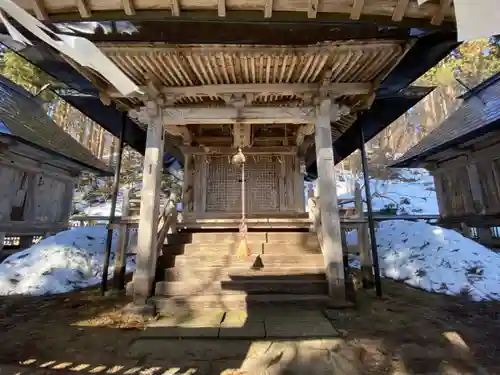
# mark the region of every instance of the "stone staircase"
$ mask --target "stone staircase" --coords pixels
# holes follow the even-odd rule
[[[236,253],[240,237],[239,232],[201,232],[182,232],[169,239],[170,244],[164,247],[164,254],[159,258],[156,274],[155,296],[157,305],[161,309],[169,309],[181,305],[187,305],[194,308],[209,307],[228,309],[245,309],[250,304],[300,303],[301,305],[315,305],[328,301],[326,276],[324,270],[324,263],[316,235],[306,231],[282,232],[261,231],[247,233],[252,256],[238,257]]]

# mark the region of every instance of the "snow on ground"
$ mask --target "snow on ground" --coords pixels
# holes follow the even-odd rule
[[[380,223],[377,229],[377,240],[381,272],[384,277],[401,280],[409,285],[429,291],[454,295],[466,292],[473,300],[500,299],[500,256],[479,244],[456,232],[420,222],[400,221],[386,221]],[[62,293],[97,284],[101,280],[107,230],[103,226],[72,229],[46,239],[28,249],[8,257],[0,266],[0,294],[30,294],[34,295]],[[377,211],[397,208],[397,214],[437,214],[438,210],[432,177],[424,170],[399,170],[397,177],[386,181],[372,180],[373,204]],[[95,216],[107,216],[110,212],[110,203],[103,203],[91,206],[82,202],[84,214]],[[337,181],[338,195],[343,198],[350,197],[354,178],[347,174]],[[347,238],[348,243],[356,243],[355,232],[349,232]],[[135,270],[135,259],[128,259],[127,270]],[[351,256],[350,261],[352,266],[359,267],[359,257]],[[112,251],[116,245],[116,233],[114,233]],[[115,213],[120,214],[120,203]],[[132,234],[132,246],[136,239]]]
[[[500,299],[500,255],[452,230],[448,230],[421,222],[401,221],[394,221],[380,222],[376,234],[381,274],[385,277],[403,281],[409,285],[429,291],[451,295],[466,293],[475,301],[481,300]],[[350,265],[359,269],[359,257],[351,256]],[[348,243],[357,243],[352,231],[347,239]]]
[[[101,281],[104,260],[107,231],[105,227],[96,226],[71,229],[45,239],[30,248],[12,255],[5,259],[0,265],[0,295],[16,294],[39,295],[64,293],[97,284]],[[109,271],[109,277],[113,272],[113,266],[114,252],[116,247],[117,235],[116,230],[113,234],[111,265]],[[135,259],[129,258],[127,262],[127,271],[135,270]]]
[[[424,169],[398,169],[395,178],[388,180],[384,180],[370,179],[370,186],[372,197],[372,203],[374,211],[394,211],[398,214],[423,215],[435,215],[439,214],[437,199],[433,180],[432,176]],[[352,198],[352,195],[344,185],[347,184],[341,182],[337,184],[337,194],[339,198]],[[362,188],[364,183],[361,178],[358,182]],[[363,199],[365,199],[365,193],[363,187],[362,190]]]

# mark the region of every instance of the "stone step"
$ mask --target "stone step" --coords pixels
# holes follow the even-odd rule
[[[301,254],[321,254],[321,250],[319,244],[316,240],[316,243],[304,244],[294,244],[286,243],[282,244],[274,243],[268,243],[262,244],[262,253],[265,254]]]
[[[239,243],[219,243],[221,244],[213,243],[188,243],[182,244],[174,244],[163,246],[163,253],[166,253],[176,255],[187,255],[192,256],[213,254],[216,256],[223,256],[236,254]],[[249,243],[248,245],[253,253],[257,254],[261,254],[263,245],[262,243]]]
[[[213,254],[180,255],[175,258],[175,267],[186,266],[198,266],[202,264],[207,267],[227,267],[235,265],[242,267],[258,267],[260,268],[270,266],[274,267],[281,266],[290,266],[301,267],[320,266],[324,265],[324,260],[321,253],[313,254],[263,254],[258,257],[257,254],[242,258],[229,254]]]
[[[266,267],[258,269],[254,269],[239,267],[235,267],[219,269],[215,267],[177,267],[164,270],[164,281],[176,281],[189,280],[195,278],[202,280],[220,280],[243,279],[255,277],[264,277],[269,280],[293,280],[299,278],[303,280],[325,280],[325,276],[324,265],[317,267]]]
[[[318,241],[316,233],[311,232],[293,231],[288,232],[267,232],[267,244],[303,244],[309,246],[318,244]]]
[[[204,294],[215,294],[219,295],[230,294],[313,294],[325,295],[328,291],[326,280],[319,280],[315,281],[307,280],[285,280],[281,281],[273,280],[266,280],[265,278],[257,277],[252,280],[232,280],[201,283],[196,280],[173,282],[157,282],[155,289],[155,296],[188,296]]]
[[[204,244],[238,243],[241,239],[241,235],[238,231],[226,232],[183,232],[179,233],[176,240],[183,243]],[[247,232],[247,239],[249,243],[262,243],[266,242],[266,232]]]
[[[298,307],[315,309],[319,307],[327,307],[331,305],[335,306],[335,302],[328,295],[314,295],[308,294],[304,295],[292,294],[237,294],[217,295],[203,294],[205,295],[189,296],[190,297],[180,296],[171,298],[158,296],[154,297],[154,301],[159,313],[172,313],[172,311],[191,309],[220,309],[224,311],[237,310],[245,310],[250,316],[253,310],[257,310],[262,307],[279,307],[284,309]]]

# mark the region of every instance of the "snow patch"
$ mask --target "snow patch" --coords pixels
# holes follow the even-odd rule
[[[438,215],[439,211],[433,178],[425,169],[399,169],[395,170],[393,178],[388,180],[384,180],[370,179],[370,186],[372,197],[372,204],[374,211],[380,211],[399,215],[403,214],[424,215]],[[346,188],[340,190],[337,182],[338,197],[346,199],[353,198],[352,193],[348,192]],[[366,199],[364,188],[364,181],[360,178],[358,182],[362,188],[362,193],[363,199]],[[354,203],[344,205],[344,207],[354,206]]]
[[[454,295],[465,293],[475,301],[500,299],[500,255],[453,230],[446,229],[421,222],[399,221],[382,221],[376,231],[377,244],[381,274],[388,278],[404,281],[406,284],[432,292]],[[350,265],[359,269],[359,258],[353,255],[350,259]],[[347,235],[347,242],[352,244],[357,242],[355,236]]]
[[[4,260],[0,265],[0,295],[20,294],[35,295],[43,295],[63,293],[98,284],[101,280],[105,255],[105,247],[107,232],[106,227],[84,227],[71,229],[45,239],[30,248],[12,255]],[[117,232],[113,231],[112,252],[109,274],[110,278],[113,272],[113,262],[117,241]],[[135,259],[128,258],[126,267],[129,272],[135,270]]]

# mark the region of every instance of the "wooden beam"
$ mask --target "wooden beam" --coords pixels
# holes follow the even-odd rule
[[[436,26],[441,24],[444,20],[445,15],[451,6],[453,0],[441,0],[440,3],[439,7],[431,20],[431,24]]]
[[[227,107],[215,108],[191,107],[176,107],[163,109],[163,122],[164,126],[173,125],[204,124],[231,124],[235,123],[248,124],[301,124],[314,122],[315,118],[315,108],[311,106],[306,107],[245,107],[240,109]],[[142,122],[149,123],[149,117],[141,111],[138,115]]]
[[[308,18],[316,18],[317,16],[318,8],[319,4],[319,0],[309,0],[308,11]]]
[[[76,0],[78,10],[82,18],[87,18],[91,17],[91,10],[89,6],[87,4],[86,0]]]
[[[273,0],[264,0],[265,3],[264,8],[264,18],[270,18],[272,17],[273,5]]]
[[[218,16],[221,17],[225,17],[226,15],[226,5],[225,0],[218,0]]]
[[[132,16],[136,14],[133,2],[133,0],[122,0],[122,4],[125,14],[129,16]]]
[[[399,0],[395,8],[392,18],[392,20],[396,22],[400,22],[403,18],[405,14],[408,7],[409,3],[410,0]]]
[[[353,2],[352,9],[350,14],[350,18],[354,20],[358,20],[360,17],[364,6],[365,0],[353,0]]]
[[[48,14],[46,10],[45,5],[43,0],[33,0],[33,11],[38,20],[43,21],[48,20]]]
[[[170,87],[165,86],[157,89],[167,96],[218,96],[234,94],[261,94],[270,95],[274,94],[285,95],[298,95],[306,93],[317,93],[321,92],[330,96],[357,95],[370,94],[373,90],[373,84],[369,82],[357,82],[353,83],[330,83],[326,85],[322,85],[318,83],[293,84],[233,84],[211,85],[205,85],[178,87]],[[107,93],[113,98],[123,97],[124,96],[115,90],[112,90]],[[144,92],[149,92],[150,88],[147,86],[141,86],[140,90]]]
[[[293,146],[259,147],[254,147],[242,148],[242,152],[246,155],[271,154],[285,154],[296,155],[298,148]],[[180,146],[183,154],[197,155],[202,154],[207,154],[207,152],[217,154],[226,154],[231,156],[235,153],[235,149],[232,147],[213,147],[209,146],[207,151],[207,147],[190,147]]]
[[[171,0],[171,8],[172,16],[178,17],[179,15],[180,17],[180,9],[179,0]]]

